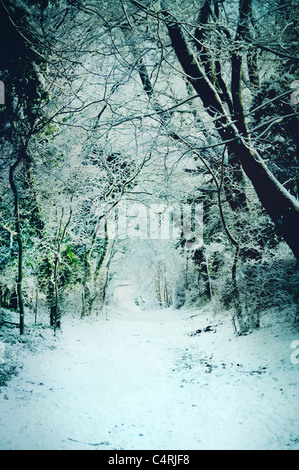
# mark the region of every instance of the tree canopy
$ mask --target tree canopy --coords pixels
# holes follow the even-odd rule
[[[255,0],[185,0],[181,2],[169,0],[91,0],[87,1],[73,0],[0,0],[0,80],[5,84],[5,104],[0,104],[0,294],[2,307],[19,308],[20,330],[24,331],[24,305],[33,308],[36,293],[44,297],[54,330],[60,326],[63,311],[67,310],[66,297],[78,293],[82,318],[106,303],[107,293],[133,273],[148,294],[161,306],[190,304],[195,305],[215,299],[231,311],[236,331],[242,333],[258,325],[260,313],[269,298],[276,302],[298,303],[299,220],[298,181],[298,46],[298,3],[294,0],[259,2]],[[146,222],[166,220],[180,229],[180,237],[153,235],[151,228],[141,237],[142,209]],[[131,233],[117,239],[111,227],[120,220],[124,209],[126,224],[133,220]],[[189,208],[189,230],[175,213],[178,208]],[[195,221],[198,207],[202,208],[203,220],[200,227]],[[136,302],[141,302],[142,295],[134,295]]]

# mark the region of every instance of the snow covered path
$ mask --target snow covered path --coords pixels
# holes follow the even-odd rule
[[[290,362],[290,341],[298,339],[298,331],[290,329],[285,334],[279,325],[255,332],[245,337],[234,337],[230,321],[208,318],[205,313],[166,311],[113,314],[108,321],[102,318],[82,321],[74,320],[66,325],[55,341],[55,348],[42,348],[38,351],[21,350],[23,366],[18,376],[14,377],[0,392],[0,449],[113,449],[136,450],[248,449],[299,449],[299,402],[298,398],[299,366]]]

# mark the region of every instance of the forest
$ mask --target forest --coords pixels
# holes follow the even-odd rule
[[[298,140],[298,4],[293,1],[256,2],[252,1],[189,1],[180,2],[84,1],[1,1],[1,79],[5,100],[0,109],[1,143],[1,249],[0,287],[1,307],[17,311],[20,334],[24,332],[26,307],[37,312],[40,301],[49,313],[49,321],[54,330],[60,326],[67,311],[67,298],[77,295],[81,317],[100,310],[108,299],[105,295],[123,284],[133,266],[140,284],[133,286],[132,301],[178,307],[212,302],[231,312],[236,332],[243,333],[258,327],[263,310],[270,304],[278,308],[290,304],[294,321],[298,320],[299,205]],[[156,233],[147,226],[174,222],[174,209],[188,207],[191,230],[177,223],[178,236]],[[123,213],[125,232],[111,236],[109,225],[118,218],[117,213]],[[193,207],[201,207],[202,217],[195,228]],[[142,217],[146,230],[138,229]]]
[[[74,317],[84,323],[107,314],[108,308],[147,311],[153,310],[198,311],[207,309],[216,316],[225,313],[235,337],[248,337],[258,331],[269,312],[280,319],[282,327],[299,328],[299,134],[298,129],[299,79],[298,64],[299,10],[297,0],[112,0],[0,0],[0,340],[11,327],[23,338],[31,335],[27,322],[46,326],[57,335],[69,318]]]

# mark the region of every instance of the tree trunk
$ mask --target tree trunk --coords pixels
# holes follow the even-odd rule
[[[279,182],[269,170],[259,155],[251,146],[248,140],[240,132],[240,127],[245,127],[245,122],[242,115],[242,109],[238,108],[238,116],[243,122],[237,127],[226,113],[216,89],[206,76],[204,71],[190,49],[181,27],[165,9],[164,15],[169,34],[177,57],[188,79],[200,97],[206,110],[214,120],[216,128],[223,142],[225,142],[230,152],[236,156],[241,163],[243,170],[252,183],[262,205],[274,223],[280,233],[293,252],[295,256],[299,261],[299,204]]]
[[[10,167],[9,176],[10,185],[14,196],[14,210],[15,224],[16,236],[18,247],[18,263],[17,286],[17,293],[19,309],[19,328],[21,336],[24,332],[24,307],[22,290],[23,268],[23,243],[21,230],[19,208],[19,200],[18,191],[14,179],[14,172],[17,167],[21,161],[23,157],[19,157],[19,159]]]
[[[108,234],[108,222],[106,221],[104,225],[105,240],[102,252],[100,253],[94,273],[92,273],[92,268],[90,259],[93,251],[97,232],[94,233],[93,238],[93,242],[91,247],[89,251],[85,251],[84,258],[84,272],[83,281],[82,302],[81,319],[87,315],[91,314],[92,308],[95,301],[99,294],[99,289],[97,285],[98,280],[107,252],[109,243]],[[88,284],[92,282],[93,286],[92,293]]]
[[[64,209],[62,208],[61,218],[59,224],[57,232],[55,244],[56,244],[55,257],[54,262],[53,277],[50,281],[51,285],[50,288],[52,299],[51,299],[50,322],[53,327],[55,333],[56,333],[56,329],[61,327],[61,312],[59,306],[59,296],[60,294],[59,289],[62,287],[60,281],[59,276],[60,260],[62,244],[64,240],[66,233],[68,227],[71,221],[72,215],[72,208],[70,205],[70,210],[68,219],[63,228]],[[72,204],[72,197],[71,202]]]
[[[47,299],[49,307],[50,307],[50,326],[53,327],[54,327],[55,323],[55,318],[57,317],[56,308],[55,295],[55,291],[54,284],[52,279],[50,279],[49,282]]]
[[[106,265],[105,268],[105,278],[103,283],[100,287],[101,303],[101,308],[103,308],[105,303],[108,285],[109,284],[109,280],[110,268],[111,264],[114,254],[114,250],[115,238],[112,242],[108,253],[108,237],[107,239],[106,238],[107,242],[105,249],[105,254],[103,258],[102,263],[103,265],[104,260],[107,259]],[[107,227],[104,228],[107,229]]]
[[[54,332],[55,334],[57,328],[60,328],[61,324],[61,317],[58,304],[59,294],[58,284],[59,268],[60,244],[59,246],[59,250],[56,254],[54,266],[54,271],[53,280],[54,286],[53,309],[52,313],[53,317],[53,326]]]
[[[86,316],[88,308],[87,307],[90,296],[90,291],[88,286],[88,282],[90,282],[91,276],[90,252],[87,252],[85,248],[84,259],[84,271],[82,285],[82,303],[81,314],[81,318],[83,318]]]

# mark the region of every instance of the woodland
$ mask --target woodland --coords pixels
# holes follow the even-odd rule
[[[15,323],[21,335],[26,334],[26,317],[31,314],[39,323],[41,310],[47,312],[47,322],[56,333],[71,311],[82,319],[102,312],[105,305],[121,303],[149,308],[197,308],[209,304],[213,310],[229,312],[236,335],[247,334],[259,328],[264,312],[270,308],[279,311],[288,308],[287,320],[295,324],[299,318],[299,228],[298,105],[299,101],[298,4],[296,0],[257,1],[253,0],[112,0],[0,0],[0,77],[2,89],[0,116],[0,329]],[[190,208],[190,231],[181,230],[179,237],[153,235],[151,231],[141,234],[141,221],[148,223],[150,211],[154,211],[159,224],[164,217],[175,218],[169,207]],[[124,214],[131,231],[117,237],[111,227]],[[194,215],[196,207],[201,207],[202,221],[196,225]]]

